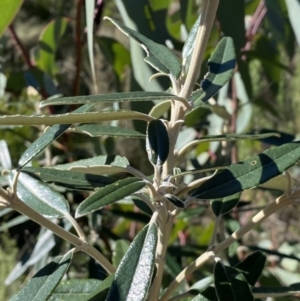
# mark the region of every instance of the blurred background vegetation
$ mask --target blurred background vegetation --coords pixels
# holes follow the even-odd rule
[[[65,1],[61,0],[24,0],[13,19],[0,38],[0,114],[23,114],[58,113],[72,111],[74,107],[51,107],[41,112],[38,106],[40,100],[59,95],[70,96],[126,91],[147,90],[161,91],[168,88],[168,81],[161,77],[148,80],[154,72],[143,60],[144,54],[138,44],[129,40],[110,23],[103,20],[103,16],[109,16],[120,20],[158,43],[167,44],[179,57],[184,42],[200,11],[201,0],[146,0],[116,1],[96,0],[92,15],[87,15],[85,8],[95,2],[88,0]],[[206,53],[199,82],[207,71],[206,62],[221,36],[230,36],[234,39],[238,66],[232,81],[216,96],[215,101],[190,113],[178,141],[178,148],[205,134],[214,134],[281,132],[280,138],[242,141],[234,143],[203,143],[182,158],[180,167],[183,171],[199,167],[208,168],[236,162],[273,145],[279,145],[294,140],[300,131],[300,52],[300,0],[221,0],[216,20]],[[18,290],[51,257],[59,254],[69,248],[61,240],[47,233],[33,222],[7,209],[0,209],[0,299],[5,300]],[[234,262],[242,258],[249,250],[262,249],[269,255],[268,266],[259,282],[264,285],[289,284],[300,281],[299,208],[287,208],[271,218],[228,251],[228,260]],[[149,175],[153,173],[144,151],[144,140],[106,137],[91,137],[68,131],[31,163],[36,166],[49,166],[103,154],[117,154],[127,157],[131,165]],[[180,269],[206,249],[213,231],[214,217],[206,202],[199,207],[188,209],[177,220],[170,242],[165,283],[178,273]],[[124,250],[129,246],[125,240],[130,241],[149,218],[145,213],[125,200],[79,221],[99,249],[108,257],[113,256],[114,243],[124,244]],[[41,127],[0,127],[0,170],[15,168],[22,154],[45,128]],[[223,236],[233,231],[247,220],[253,213],[276,197],[278,192],[256,189],[242,194],[240,205],[223,219]],[[77,255],[67,277],[104,279],[105,274],[95,262],[83,255]],[[87,194],[65,190],[66,195],[73,209]],[[112,125],[133,128],[145,133],[145,123],[123,121]],[[148,113],[155,104],[130,103],[132,109]],[[87,43],[88,19],[92,25],[93,48]],[[158,116],[168,117],[168,106],[156,107]],[[210,267],[195,274],[194,280],[209,275]],[[34,249],[44,253],[33,261],[31,256]],[[46,243],[37,249],[36,244],[42,236]],[[6,177],[2,175],[0,182],[2,186],[8,185]],[[299,176],[300,170],[297,166],[292,170],[295,177]],[[295,300],[286,297],[277,300]],[[90,59],[89,51],[93,52]]]

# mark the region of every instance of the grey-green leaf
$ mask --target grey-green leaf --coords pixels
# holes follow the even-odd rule
[[[93,45],[94,31],[94,18],[95,0],[91,0],[93,1],[87,1],[85,4],[85,11],[86,27],[87,45],[88,49],[88,53],[90,64],[93,81],[93,84],[96,85],[96,75],[95,70]]]
[[[120,180],[116,182],[98,190],[93,194],[82,202],[78,207],[75,214],[76,218],[82,216],[100,209],[104,206],[111,204],[119,200],[136,192],[145,187],[146,183],[143,179],[137,178],[131,177],[133,178],[128,178]]]
[[[237,204],[240,198],[241,193],[236,193],[236,194],[226,197],[222,199],[217,199],[212,201],[211,204],[212,209],[215,215],[218,216],[222,215],[228,212],[234,208]]]
[[[61,124],[84,123],[97,123],[105,121],[120,120],[141,120],[149,122],[154,119],[154,118],[146,114],[134,111],[126,110],[110,110],[104,111],[93,112],[85,113],[74,113],[47,115],[8,115],[0,116],[0,125],[27,125],[31,126],[36,125],[52,125]]]
[[[28,174],[32,177],[40,181],[48,183],[53,183],[60,186],[67,187],[72,189],[83,190],[93,190],[97,188],[103,187],[109,184],[112,184],[115,180],[106,176],[96,175],[85,173],[75,172],[67,170],[61,170],[52,168],[32,167],[24,167],[21,172]]]
[[[207,135],[196,140],[200,142],[215,141],[236,141],[248,139],[261,139],[271,137],[276,137],[280,136],[279,134],[274,132],[274,133],[254,134],[235,134],[215,135]]]
[[[13,301],[46,301],[59,283],[62,278],[66,272],[68,268],[73,255],[73,249],[64,256],[54,260],[48,264],[33,276],[33,277],[21,291],[14,297],[13,296]]]
[[[176,196],[171,194],[165,194],[164,197],[170,202],[177,207],[182,209],[185,208],[185,203],[180,199]]]
[[[192,194],[193,197],[204,199],[215,199],[225,197],[257,186],[264,183],[272,178],[281,174],[286,170],[297,163],[300,159],[300,141],[294,141],[296,142],[287,143],[281,146],[269,149],[258,155],[232,165],[228,168],[220,172],[197,188]]]
[[[218,44],[211,57],[208,62],[209,71],[201,82],[201,89],[197,93],[197,100],[193,99],[194,101],[194,108],[195,108],[201,105],[216,94],[229,80],[232,76],[235,68],[235,56],[234,43],[231,37],[224,37]]]
[[[60,105],[83,104],[91,104],[91,103],[95,105],[101,103],[109,103],[131,101],[129,102],[136,101],[150,101],[157,100],[155,101],[170,100],[181,100],[182,98],[173,94],[164,92],[157,92],[137,91],[132,92],[112,93],[108,94],[92,95],[80,96],[72,97],[54,98],[45,100],[40,103],[40,107],[43,107],[51,105]]]
[[[265,266],[266,260],[266,255],[261,252],[256,251],[258,252],[254,252],[246,257],[242,262],[238,263],[235,267],[239,272],[241,272],[247,281],[251,286],[254,286],[260,277]]]
[[[144,59],[148,63],[154,68],[160,72],[167,74],[172,74],[176,79],[179,78],[181,71],[181,64],[178,58],[168,48],[163,45],[158,44],[147,38],[139,33],[116,21],[110,18],[106,18],[119,28],[124,34],[131,37],[137,41],[146,52],[148,56]]]
[[[81,301],[95,291],[97,288],[101,283],[101,281],[94,279],[71,279],[69,280],[63,281],[57,286],[55,290],[52,294],[48,301],[59,301],[68,300],[77,301]]]
[[[104,279],[101,283],[90,295],[85,298],[84,298],[80,301],[104,301],[108,293],[108,291],[111,285],[114,278],[114,274],[110,274],[105,280]]]
[[[149,113],[149,115],[155,118],[159,118],[165,114],[171,107],[171,103],[168,99],[157,104],[153,107]]]
[[[39,181],[35,179],[24,173],[21,173],[18,179],[17,194],[20,199],[29,206],[36,211],[41,214],[49,218],[58,217],[62,217],[69,213],[69,206],[67,200],[59,193],[54,190],[46,184]],[[12,180],[14,173],[10,173],[10,180]]]
[[[280,134],[274,132],[274,133],[254,134],[235,134],[215,135],[207,135],[197,139],[189,143],[189,147],[192,147],[197,145],[202,142],[222,141],[237,141],[249,139],[250,140],[257,139],[261,139],[271,137],[280,137]]]
[[[255,301],[253,296],[249,285],[245,279],[243,275],[233,268],[228,266],[224,266],[220,260],[215,265],[214,272],[214,276],[215,280],[214,281],[217,294],[219,301],[227,301],[229,300],[234,301],[238,301],[242,300],[247,301]]]
[[[119,168],[125,168],[129,166],[129,164],[128,160],[124,157],[123,157],[116,155],[110,155],[106,156],[102,155],[91,158],[79,160],[71,163],[62,164],[54,166],[54,168],[65,170],[70,170],[75,171],[79,169],[83,170],[87,173],[89,173],[89,168],[95,167],[96,166],[100,166],[107,167],[107,169],[113,169],[114,167]]]
[[[18,163],[18,168],[20,169],[30,161],[37,155],[42,151],[51,143],[63,134],[71,125],[72,124],[66,124],[62,125],[56,124],[58,125],[54,125],[50,128],[44,133],[33,143],[30,146],[23,154],[20,159]],[[73,112],[76,113],[80,113],[87,112],[93,109],[93,107],[97,104],[87,104],[85,105],[80,107]]]
[[[159,167],[162,166],[167,159],[169,154],[169,136],[166,127],[160,119],[149,122],[147,129],[146,148],[150,162],[154,165]]]
[[[129,300],[142,301],[146,300],[148,290],[150,286],[155,263],[155,254],[157,242],[157,229],[155,224],[144,227],[140,233],[135,238],[121,262],[117,271],[106,301],[125,301]]]
[[[201,14],[200,14],[197,19],[192,28],[185,42],[183,47],[182,54],[183,59],[187,59],[193,51],[196,37],[201,19]]]
[[[123,127],[119,127],[107,125],[97,124],[82,124],[84,125],[80,125],[72,127],[71,130],[72,131],[83,134],[86,134],[92,137],[108,136],[113,137],[135,138],[145,138],[145,134],[139,132],[132,129],[128,129]]]

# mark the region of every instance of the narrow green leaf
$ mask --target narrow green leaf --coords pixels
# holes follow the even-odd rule
[[[198,30],[200,23],[201,19],[201,15],[199,15],[191,30],[185,43],[183,47],[182,54],[183,59],[187,59],[191,54],[194,48],[195,41]]]
[[[111,178],[103,176],[76,172],[56,169],[52,168],[26,167],[22,169],[22,172],[28,174],[32,177],[40,181],[48,183],[53,183],[57,185],[74,189],[83,190],[93,190],[97,188],[103,187],[109,184],[111,184],[116,181]]]
[[[209,299],[204,296],[200,294],[199,294],[190,301],[210,301],[210,299]]]
[[[27,284],[13,299],[15,301],[46,301],[59,283],[62,278],[66,272],[68,268],[73,255],[73,250],[62,257],[56,259],[48,264],[33,276],[33,277]]]
[[[0,19],[0,37],[1,37],[5,30],[10,24],[19,10],[23,2],[23,0],[13,0],[15,1],[7,0],[1,0],[0,3],[1,18]]]
[[[101,36],[102,37],[99,36],[95,38],[96,41],[100,47],[102,53],[105,57],[108,63],[112,66],[116,76],[117,81],[117,85],[118,85],[123,81],[124,75],[124,70],[126,67],[131,65],[130,53],[129,49],[125,47],[118,41],[114,38],[107,37]]]
[[[254,134],[235,134],[215,135],[210,135],[204,136],[193,141],[189,143],[189,147],[192,147],[197,145],[200,143],[204,142],[223,141],[233,141],[261,139],[271,137],[280,137],[280,134],[274,132],[274,133]]]
[[[95,4],[95,0],[88,0],[90,1],[86,1],[85,5],[86,19],[87,29],[86,27],[87,33],[87,42],[89,59],[92,75],[94,85],[96,85],[96,77],[94,60],[93,43],[94,23],[94,14]]]
[[[85,298],[84,298],[80,301],[104,301],[107,295],[109,289],[111,285],[114,278],[114,274],[110,274],[105,280],[104,279],[101,283],[90,295]]]
[[[145,114],[133,111],[119,110],[117,111],[105,111],[86,113],[73,113],[50,115],[8,115],[0,116],[0,125],[31,125],[29,126],[38,125],[50,125],[61,124],[84,123],[96,123],[104,121],[119,120],[126,120],[130,119],[139,120],[143,120],[148,122],[155,119]]]
[[[230,300],[234,301],[238,301],[242,300],[247,301],[254,301],[254,298],[250,289],[249,285],[245,279],[243,275],[233,268],[228,266],[224,266],[221,261],[218,261],[215,266],[214,270],[215,286],[219,301],[226,301]]]
[[[71,124],[60,125],[56,124],[58,125],[54,125],[50,128],[44,133],[33,143],[30,146],[23,154],[20,159],[18,163],[18,168],[20,169],[30,161],[37,155],[42,151],[51,143],[63,134],[71,125]],[[76,113],[82,113],[87,112],[93,109],[96,104],[87,104],[80,107],[73,112]]]
[[[81,301],[92,293],[93,293],[96,288],[101,284],[101,281],[94,279],[72,279],[64,281],[63,281],[57,286],[55,290],[52,294],[48,301],[59,301],[68,300],[77,301]]]
[[[232,165],[228,168],[222,171],[204,183],[193,192],[191,196],[202,199],[213,199],[225,197],[257,186],[266,182],[272,178],[281,174],[286,170],[297,163],[300,159],[300,151],[299,147],[300,141],[297,141],[288,143],[281,146],[269,149],[257,156],[254,156],[244,161]]]
[[[142,301],[146,300],[147,295],[150,284],[155,263],[155,254],[157,242],[157,229],[155,224],[144,227],[140,233],[135,238],[122,260],[116,273],[106,301],[124,301],[129,300]]]
[[[261,252],[253,252],[253,253],[249,255],[241,262],[235,266],[235,270],[236,269],[241,273],[242,273],[245,278],[250,285],[253,286],[255,285],[261,275],[266,263],[266,255]]]
[[[91,174],[99,175],[100,174],[111,174],[121,172],[130,172],[126,169],[129,165],[128,160],[124,157],[112,155],[107,156],[99,156],[87,159],[84,159],[73,162],[54,166],[55,169],[70,170],[76,172],[86,173]]]
[[[201,83],[202,90],[199,94],[197,99],[194,103],[194,109],[200,105],[205,102],[216,94],[229,80],[232,77],[235,66],[235,55],[234,44],[232,38],[224,37],[218,44],[211,57],[208,62],[209,71],[206,75],[204,79]]]
[[[98,190],[93,194],[82,202],[78,207],[75,214],[76,218],[82,216],[100,209],[104,206],[111,204],[142,189],[146,184],[146,182],[139,178],[127,178],[118,181],[105,187]]]
[[[17,194],[20,199],[29,206],[36,211],[41,214],[49,218],[58,217],[62,217],[69,213],[69,206],[67,201],[62,195],[55,191],[46,184],[38,181],[24,173],[21,173],[18,179]],[[13,171],[10,175],[10,180],[12,181],[14,175]]]
[[[150,162],[154,165],[158,166],[158,167],[162,166],[167,159],[169,154],[169,139],[168,132],[165,125],[160,119],[151,121],[148,125],[147,131],[146,148]]]
[[[196,140],[199,141],[204,142],[209,141],[207,142],[216,141],[236,141],[248,139],[250,140],[257,139],[261,139],[271,137],[277,137],[281,136],[277,133],[275,132],[271,133],[273,132],[269,133],[259,134],[233,134],[217,135],[205,136],[198,139]]]
[[[138,91],[131,92],[113,93],[107,94],[93,95],[70,97],[57,98],[49,99],[45,100],[40,103],[40,107],[43,107],[51,105],[63,105],[80,104],[95,103],[93,104],[106,103],[123,102],[128,101],[130,102],[137,101],[170,100],[182,100],[182,98],[173,94],[164,92],[156,92]]]
[[[121,239],[122,240],[117,240],[115,243],[115,248],[113,254],[112,260],[113,264],[116,268],[118,267],[121,261],[128,249],[130,245],[130,244],[127,240]]]
[[[58,18],[55,20],[50,22],[43,31],[39,39],[39,48],[38,53],[36,59],[36,63],[39,68],[47,73],[52,76],[59,70],[55,64],[55,56],[59,43],[59,42],[65,31],[69,20],[68,18]]]
[[[165,114],[170,108],[171,106],[171,102],[168,100],[164,100],[166,101],[163,101],[154,106],[149,113],[149,115],[155,118],[159,118]]]
[[[119,167],[126,168],[129,164],[128,160],[124,157],[116,155],[112,155],[104,156],[106,155],[101,155],[92,158],[84,159],[76,161],[75,161],[71,163],[62,164],[54,166],[54,168],[71,170],[75,167],[86,167],[99,166],[97,165],[104,166]]]
[[[174,195],[171,194],[168,194],[164,195],[165,198],[175,206],[179,208],[185,208],[185,203],[180,199]]]
[[[140,32],[145,35],[149,38],[153,40],[158,38],[160,39],[155,41],[162,44],[167,40],[161,36],[161,27],[158,29],[157,26],[155,31],[152,31],[149,26],[144,26],[145,24],[149,24],[147,17],[137,18],[133,18],[133,17],[137,11],[144,12],[144,17],[147,10],[147,15],[149,16],[148,11],[151,16],[151,10],[146,8],[149,7],[148,3],[140,1],[134,1],[116,1],[115,4],[119,11],[123,21],[126,26],[131,28],[136,31]],[[161,82],[159,78],[156,78],[149,82],[149,78],[153,75],[153,68],[147,64],[144,60],[145,55],[144,51],[136,41],[132,39],[129,39],[129,50],[131,59],[132,69],[132,75],[135,79],[132,83],[137,89],[141,88],[146,91],[164,91],[160,83]],[[139,15],[143,17],[143,14]],[[136,80],[137,84],[134,84]]]
[[[135,138],[145,138],[145,135],[139,132],[132,129],[128,129],[123,127],[119,127],[106,125],[98,124],[82,124],[84,125],[75,126],[71,128],[72,131],[83,134],[86,134],[92,137],[98,137],[106,135],[106,136],[113,137]]]
[[[181,64],[178,58],[166,47],[160,44],[158,44],[147,38],[139,33],[116,21],[106,17],[109,20],[116,26],[125,34],[135,39],[147,53],[147,56],[144,60],[148,63],[154,68],[160,72],[167,74],[172,74],[176,79],[180,76],[181,70]]]
[[[228,212],[232,210],[237,204],[240,198],[241,193],[236,193],[236,194],[226,197],[222,199],[217,199],[212,201],[211,203],[212,209],[215,215],[218,216],[223,215]]]
[[[150,216],[152,216],[153,212],[152,210],[144,201],[137,198],[132,198],[132,200],[135,206],[141,210],[143,212]],[[137,197],[139,197],[138,195]],[[1,210],[0,212],[1,214]]]
[[[299,294],[300,292],[300,283],[295,283],[288,286],[274,287],[270,286],[269,288],[268,286],[254,287],[252,288],[252,292],[256,299],[257,298],[267,298],[271,296],[277,298],[292,295]]]

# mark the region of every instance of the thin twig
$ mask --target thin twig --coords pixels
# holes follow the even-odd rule
[[[227,248],[233,243],[241,238],[248,232],[258,225],[275,212],[288,205],[293,204],[293,200],[289,197],[284,194],[280,197],[276,199],[276,201],[268,206],[264,209],[258,213],[244,226],[235,232],[230,236],[219,244],[212,248],[209,252],[205,252],[187,267],[179,273],[175,279],[167,289],[164,293],[160,300],[161,301],[167,301],[170,296],[174,290],[178,287],[180,283],[206,262],[212,256],[211,254],[212,252],[215,256]]]
[[[34,66],[31,61],[28,53],[23,44],[19,38],[15,30],[13,25],[12,24],[9,26],[9,30],[14,40],[16,45],[19,49],[22,56],[29,69],[33,68]]]
[[[238,106],[238,101],[236,87],[234,76],[231,81],[232,89],[232,107],[233,111],[231,117],[231,133],[234,134],[235,134],[237,130],[237,126]],[[233,163],[237,163],[238,161],[238,148],[236,143],[232,146],[231,151],[231,162]]]
[[[63,217],[65,218],[70,222],[76,231],[79,237],[83,242],[87,242],[87,240],[86,236],[83,231],[82,229],[77,222],[70,214],[67,214]]]
[[[115,272],[115,269],[109,261],[98,251],[95,248],[79,238],[51,221],[40,214],[27,205],[22,201],[13,193],[10,200],[10,206],[11,208],[28,217],[40,225],[48,229],[58,236],[69,242],[77,248],[83,251],[92,257],[110,274]]]

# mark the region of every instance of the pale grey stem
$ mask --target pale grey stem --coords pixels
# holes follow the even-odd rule
[[[103,266],[104,269],[110,274],[115,272],[115,269],[109,261],[97,250],[92,246],[87,243],[76,236],[57,225],[40,214],[27,205],[22,201],[15,195],[12,195],[12,199],[7,201],[10,201],[10,207],[15,210],[28,217],[40,225],[48,229],[58,236],[80,249],[92,257]]]
[[[204,0],[203,3],[202,15],[197,35],[189,69],[186,80],[184,84],[183,88],[180,93],[179,96],[189,99],[200,72],[203,56],[204,56],[205,50],[209,37],[213,24],[219,2],[219,0]]]
[[[81,241],[82,240],[83,242],[87,242],[87,240],[86,236],[83,231],[82,229],[77,222],[70,214],[67,214],[63,217],[65,218],[71,223],[78,235]]]

